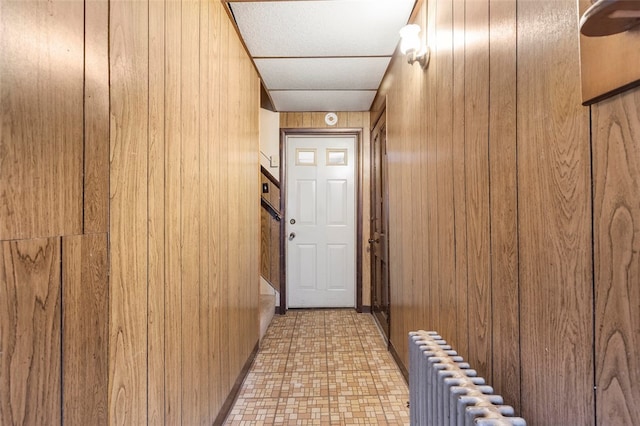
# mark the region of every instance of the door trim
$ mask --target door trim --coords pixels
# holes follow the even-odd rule
[[[286,182],[286,140],[288,136],[354,136],[357,161],[355,176],[356,196],[356,294],[356,312],[362,312],[362,255],[363,251],[362,238],[363,232],[362,213],[363,209],[362,188],[363,159],[361,154],[363,141],[362,133],[364,129],[358,128],[280,128],[280,159],[280,177],[281,187],[280,210],[283,218],[286,218],[287,187]],[[281,285],[279,314],[285,314],[287,310],[286,252],[285,220],[281,220],[280,230],[281,245],[280,262],[280,273]]]

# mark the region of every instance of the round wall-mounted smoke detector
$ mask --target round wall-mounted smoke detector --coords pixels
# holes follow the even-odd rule
[[[336,114],[331,112],[332,113],[327,113],[325,116],[325,123],[330,126],[333,126],[337,124],[338,118]]]

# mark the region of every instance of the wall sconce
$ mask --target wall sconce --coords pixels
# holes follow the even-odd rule
[[[585,12],[580,21],[580,30],[583,35],[591,37],[598,37],[611,35],[626,31],[640,25],[640,1],[634,0],[598,0]]]
[[[403,54],[406,55],[408,63],[411,64],[418,62],[424,70],[428,65],[430,57],[430,51],[426,43],[423,47],[419,34],[421,30],[419,25],[411,24],[403,27],[400,31],[401,40],[400,45],[400,49]]]

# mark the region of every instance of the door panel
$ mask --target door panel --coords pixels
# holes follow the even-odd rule
[[[389,335],[390,319],[388,248],[388,207],[386,146],[386,132],[385,113],[383,113],[372,133],[371,139],[373,143],[371,155],[372,191],[371,204],[371,237],[370,241],[372,257],[372,312],[388,340]]]
[[[287,196],[286,223],[288,239],[287,256],[287,285],[288,307],[295,308],[324,307],[355,307],[356,238],[355,207],[355,167],[356,163],[355,148],[356,136],[319,136],[287,135],[287,150]]]

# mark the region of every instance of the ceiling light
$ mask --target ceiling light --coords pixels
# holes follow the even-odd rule
[[[611,35],[627,31],[635,27],[640,26],[640,1],[634,0],[598,0],[585,12],[580,21],[580,30],[583,35],[593,37],[598,37]]]
[[[401,40],[400,45],[400,49],[403,54],[406,55],[408,63],[411,64],[418,62],[424,70],[428,65],[430,57],[430,51],[425,42],[424,46],[419,35],[421,30],[419,25],[411,24],[403,27],[400,31]]]

